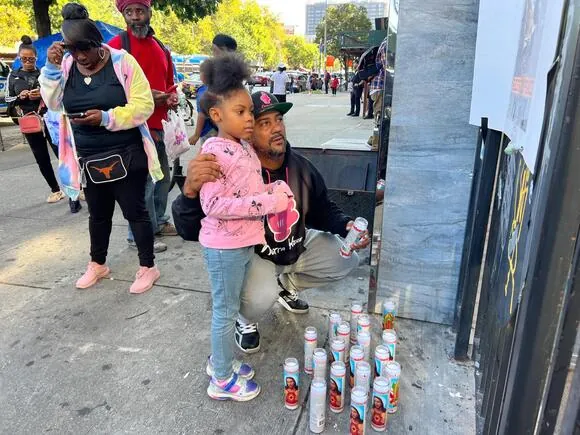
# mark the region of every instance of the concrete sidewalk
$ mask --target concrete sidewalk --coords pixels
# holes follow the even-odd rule
[[[141,296],[130,295],[127,291],[137,269],[137,253],[126,246],[126,225],[117,209],[108,260],[113,275],[86,292],[73,289],[88,260],[88,227],[86,206],[78,215],[71,215],[65,202],[52,205],[44,203],[48,189],[26,147],[15,147],[0,155],[0,300],[0,434],[56,433],[60,434],[109,433],[289,434],[308,433],[308,376],[302,375],[301,401],[304,405],[294,412],[284,409],[282,395],[282,365],[285,357],[294,356],[303,361],[303,333],[305,326],[316,326],[322,339],[326,338],[328,310],[339,310],[346,318],[351,300],[366,301],[368,274],[363,266],[341,283],[321,290],[311,289],[303,295],[311,304],[309,315],[293,315],[276,306],[260,324],[262,351],[245,359],[254,365],[263,391],[256,400],[246,403],[217,402],[207,398],[205,364],[209,349],[211,302],[209,287],[198,244],[185,242],[176,237],[164,239],[170,249],[156,258],[163,276],[153,290]],[[446,434],[475,434],[474,368],[456,364],[451,358],[454,337],[448,327],[405,320],[398,322],[400,341],[397,358],[403,366],[399,411],[389,419],[389,433]],[[335,138],[367,139],[373,123],[345,117],[349,98],[344,94],[335,97],[320,95],[298,95],[289,97],[297,106],[286,116],[290,142],[312,147]],[[327,413],[326,433],[348,433],[348,409],[339,415]],[[373,348],[380,332],[377,318],[373,319]]]

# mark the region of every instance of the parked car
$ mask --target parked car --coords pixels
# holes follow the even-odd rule
[[[196,98],[197,90],[204,84],[201,80],[199,72],[194,72],[187,77],[182,83],[182,90],[184,94],[185,94],[187,98]]]
[[[8,106],[5,100],[5,94],[8,86],[7,82],[7,78],[10,72],[10,69],[8,65],[2,61],[0,61],[0,116],[8,116]]]
[[[291,83],[293,87],[289,90],[293,93],[297,93],[304,92],[307,88],[307,81],[308,77],[306,74],[294,72],[288,73],[292,80]]]
[[[248,82],[249,85],[258,86],[267,86],[269,85],[270,75],[266,73],[256,73],[254,74],[253,74]]]

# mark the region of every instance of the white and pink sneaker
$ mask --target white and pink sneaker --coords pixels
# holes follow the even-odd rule
[[[234,372],[233,374],[229,379],[221,381],[212,376],[207,391],[208,396],[213,399],[218,400],[249,401],[258,396],[261,390],[260,386],[253,380],[243,378]]]

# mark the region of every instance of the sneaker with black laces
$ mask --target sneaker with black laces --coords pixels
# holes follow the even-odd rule
[[[239,349],[248,354],[252,354],[258,352],[260,349],[260,335],[257,327],[257,323],[244,323],[239,320],[237,320],[235,324],[235,342]]]
[[[297,293],[290,292],[283,287],[279,281],[279,285],[282,290],[279,294],[278,302],[287,310],[293,313],[298,314],[306,314],[309,310],[309,306],[307,302],[303,300],[299,299]]]

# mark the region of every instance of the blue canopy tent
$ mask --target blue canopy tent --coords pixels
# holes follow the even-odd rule
[[[46,54],[48,49],[53,42],[63,40],[62,34],[60,32],[34,41],[33,44],[37,51],[37,64],[39,68],[45,65],[46,61]],[[95,22],[105,41],[108,41],[121,32],[123,29],[98,21]],[[21,65],[20,60],[17,58],[13,64],[13,69],[18,69]]]

